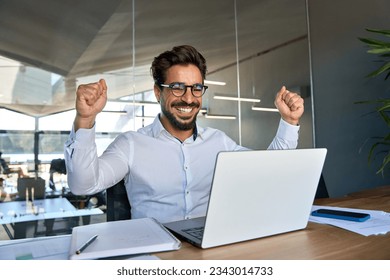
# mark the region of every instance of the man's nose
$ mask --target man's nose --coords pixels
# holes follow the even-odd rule
[[[188,104],[191,104],[193,101],[194,97],[192,93],[192,88],[188,87],[187,86],[184,95],[183,93],[182,100],[184,101]]]

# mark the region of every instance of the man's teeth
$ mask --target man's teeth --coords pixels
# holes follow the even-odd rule
[[[180,111],[186,113],[188,113],[192,111],[192,108],[176,108]]]

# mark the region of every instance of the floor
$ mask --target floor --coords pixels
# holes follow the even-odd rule
[[[77,221],[69,221],[69,219],[56,219],[53,227],[54,235],[58,235],[67,234],[71,233],[71,227],[78,225],[83,225],[83,221],[81,218]],[[35,234],[35,224],[28,225],[26,234],[26,238],[33,237],[45,236],[45,230],[46,228],[43,220],[38,221],[37,230],[37,234]],[[106,222],[106,214],[104,213],[100,215],[93,215],[90,220],[90,224],[97,223]],[[8,240],[10,239],[2,224],[0,226],[0,240]],[[12,229],[8,224],[8,227],[13,235]]]

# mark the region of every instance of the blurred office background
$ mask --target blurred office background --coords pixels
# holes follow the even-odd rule
[[[10,166],[22,169],[26,175],[43,177],[48,184],[51,160],[63,157],[63,145],[71,128],[74,115],[75,90],[79,84],[93,82],[103,78],[107,80],[109,101],[97,121],[97,141],[99,154],[122,131],[135,130],[152,122],[159,110],[154,98],[150,64],[156,55],[179,44],[193,44],[208,60],[208,90],[203,98],[203,109],[197,118],[201,126],[210,126],[221,129],[240,144],[255,149],[265,149],[275,134],[280,117],[273,105],[275,95],[282,85],[300,93],[305,101],[305,113],[302,119],[299,148],[324,147],[329,150],[323,173],[330,196],[335,197],[363,189],[389,184],[390,179],[375,174],[379,160],[367,165],[369,146],[364,145],[370,137],[384,134],[386,126],[377,121],[378,116],[370,113],[373,107],[354,104],[358,101],[382,97],[390,90],[383,78],[367,79],[366,75],[378,66],[357,38],[370,36],[364,28],[389,29],[390,2],[385,0],[366,1],[362,0],[323,1],[313,0],[223,0],[206,1],[172,0],[87,0],[75,1],[53,0],[0,0],[0,150]],[[54,177],[57,188],[66,187],[66,175],[58,173]],[[18,174],[3,176],[10,187],[15,186]]]

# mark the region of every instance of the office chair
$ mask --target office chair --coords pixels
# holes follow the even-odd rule
[[[34,199],[46,199],[46,191],[45,180],[39,177],[37,178],[29,178],[23,177],[25,178],[18,178],[18,183],[17,187],[18,191],[18,200],[26,200],[26,194],[28,194],[29,200],[32,200],[32,189],[34,186]],[[38,221],[33,222],[34,228],[34,234],[33,232],[34,237],[41,235],[43,233],[47,236],[55,234],[53,230],[55,219],[44,219],[43,224],[45,228],[44,232],[38,232],[39,225]],[[63,229],[66,233],[70,233],[68,228]],[[21,236],[21,238],[25,238],[27,236]]]
[[[45,189],[45,180],[40,177],[36,178],[30,177],[25,177],[21,178],[17,178],[17,184],[18,196],[16,200],[22,200],[20,201],[26,200],[26,195],[28,195],[29,200],[33,199],[32,196],[32,189],[34,189],[34,199],[44,199],[46,194]]]
[[[49,187],[54,191],[56,190],[55,183],[54,184],[53,174],[56,173],[62,174],[66,175],[67,173],[65,159],[57,158],[59,159],[53,159],[51,162],[50,166],[50,170]],[[98,202],[97,201],[97,206],[105,205],[105,196],[104,192],[100,192],[90,196],[86,196],[84,200],[87,205],[91,198],[97,198]],[[75,204],[71,202],[78,200],[78,196],[74,195],[70,193],[67,198],[68,198],[72,204]]]
[[[107,221],[115,221],[122,220],[131,219],[131,208],[124,183],[124,179],[119,182],[106,190],[106,196],[107,204],[106,217]]]
[[[326,185],[323,174],[321,174],[321,175],[317,189],[315,196],[315,199],[324,198],[329,198],[329,196]]]
[[[24,201],[27,199],[30,201],[38,199],[45,199],[46,192],[45,191],[45,180],[40,177],[35,178],[33,177],[22,177],[17,179],[17,186],[18,194],[15,200],[18,201]],[[14,231],[14,239],[26,238],[26,228],[31,225],[34,227],[34,238],[38,231],[38,221],[31,222],[24,222],[17,224],[10,224]],[[35,189],[33,194],[32,189]],[[34,198],[33,196],[34,193]]]
[[[60,159],[53,159],[51,162],[50,166],[50,170],[49,187],[54,191],[56,190],[54,181],[53,176],[54,173],[64,174],[66,175],[67,173],[65,161],[66,160],[58,158]]]

